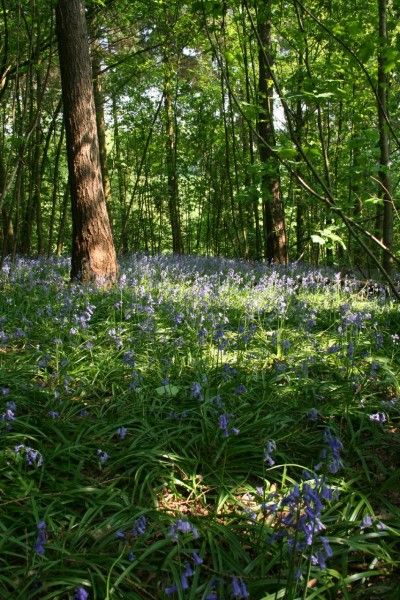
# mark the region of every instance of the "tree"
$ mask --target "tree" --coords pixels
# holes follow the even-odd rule
[[[59,0],[56,7],[56,30],[60,65],[68,166],[72,213],[72,237],[71,279],[105,285],[113,284],[117,277],[118,269],[115,250],[105,201],[101,171],[90,56],[84,4],[82,0]]]
[[[271,71],[273,64],[272,42],[271,35],[271,0],[268,0],[264,7],[258,9],[257,24],[259,48],[259,77],[258,81],[259,101],[260,106],[258,122],[258,131],[260,136],[259,151],[263,171],[262,178],[263,210],[264,249],[265,257],[270,261],[281,263],[287,263],[287,246],[284,209],[280,187],[279,164],[272,150],[275,145],[275,140],[273,106],[273,89]]]

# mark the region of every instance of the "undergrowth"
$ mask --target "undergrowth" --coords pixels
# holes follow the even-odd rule
[[[119,286],[106,292],[68,283],[67,260],[18,261],[17,265],[6,264],[0,277],[0,599],[59,599],[96,600],[173,598],[211,600],[228,598],[277,599],[400,598],[399,419],[400,309],[379,286],[362,290],[358,282],[294,264],[286,269],[220,259],[133,256],[122,264]]]

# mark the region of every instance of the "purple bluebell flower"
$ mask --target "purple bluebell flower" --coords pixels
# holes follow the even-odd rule
[[[84,588],[80,586],[81,587],[76,588],[74,595],[74,600],[86,600],[89,598],[89,594],[87,590]]]
[[[335,437],[332,432],[328,427],[324,433],[324,440],[327,444],[328,448],[324,450],[321,454],[321,458],[326,458],[329,450],[328,470],[333,474],[337,473],[343,465],[341,460],[340,453],[343,448],[343,445],[339,438]]]
[[[369,415],[369,419],[372,421],[380,423],[384,423],[388,420],[387,419],[386,415],[382,412],[376,412],[378,413],[371,414]]]
[[[109,455],[106,451],[99,449],[97,449],[97,455],[101,464],[105,464],[108,460],[109,459]]]
[[[135,366],[134,352],[131,350],[127,350],[129,351],[124,352],[122,359],[124,363],[125,364],[130,366],[133,367]]]
[[[275,461],[272,457],[271,455],[276,451],[276,442],[273,440],[269,440],[266,444],[264,450],[264,460],[268,465],[272,467],[275,463]]]
[[[40,452],[23,444],[15,446],[14,450],[16,454],[20,454],[21,452],[25,452],[26,463],[30,466],[40,467],[43,463],[43,458]]]
[[[48,412],[48,416],[53,419],[57,419],[60,415],[58,411],[57,411],[52,410]]]
[[[5,421],[8,422],[14,421],[16,417],[14,411],[9,408],[7,408],[5,412],[2,414],[0,418]]]
[[[321,542],[322,543],[326,558],[330,558],[333,556],[333,552],[331,546],[330,546],[328,538],[324,536],[320,536],[320,538],[319,538]]]
[[[132,535],[137,536],[145,535],[143,534],[145,533],[147,526],[147,520],[146,518],[143,514],[142,516],[135,520],[134,525],[132,529]]]
[[[224,437],[228,437],[229,435],[228,427],[230,415],[229,415],[225,413],[219,416],[219,428],[222,430]]]
[[[121,440],[125,439],[126,435],[127,435],[128,429],[125,427],[121,427],[117,428],[117,433],[119,437]]]
[[[317,421],[319,417],[319,411],[315,408],[311,408],[308,413],[308,415],[307,415],[310,421]]]
[[[191,577],[195,574],[194,573],[192,566],[191,567],[190,563],[186,562],[184,565],[185,568],[183,574],[186,577]]]
[[[37,532],[38,530],[36,541],[34,547],[35,552],[42,557],[45,553],[45,544],[47,539],[46,532],[46,524],[44,520],[41,520],[37,525]]]
[[[203,564],[203,558],[195,551],[193,551],[192,554],[192,559],[195,565],[198,566],[202,564]]]
[[[231,583],[232,587],[232,594],[234,598],[240,599],[244,599],[249,597],[249,593],[246,586],[242,579],[234,576]]]
[[[360,528],[362,530],[371,527],[373,524],[373,520],[371,516],[369,515],[365,515],[363,518]]]
[[[194,539],[199,539],[199,533],[196,527],[194,526],[188,521],[182,519],[178,519],[177,521],[170,526],[168,531],[168,535],[174,542],[178,542],[178,533],[188,534],[191,533]]]
[[[131,562],[135,561],[136,559],[136,555],[131,551],[130,551],[127,556],[128,560]]]
[[[124,531],[120,530],[118,530],[117,532],[116,530],[115,537],[118,539],[125,539],[126,535]]]
[[[324,553],[321,551],[319,551],[315,554],[311,555],[311,562],[313,565],[317,565],[322,569],[326,569],[326,561]]]
[[[181,575],[181,584],[182,590],[186,590],[189,589],[190,585],[187,577],[184,573],[182,574]]]
[[[173,584],[173,585],[165,587],[164,592],[167,596],[170,596],[178,592],[178,588],[176,584]]]
[[[235,388],[234,393],[237,395],[241,395],[247,392],[247,389],[245,385],[244,384],[240,384]]]
[[[202,391],[202,387],[200,383],[196,382],[193,382],[191,386],[191,395],[193,398],[202,399],[203,397]]]

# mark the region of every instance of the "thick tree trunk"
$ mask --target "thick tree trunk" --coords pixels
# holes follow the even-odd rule
[[[105,202],[101,171],[90,57],[84,5],[82,0],[59,0],[56,7],[56,27],[60,65],[70,188],[71,196],[73,235],[72,244],[71,279],[86,283],[91,282],[101,285],[109,285],[116,281],[118,269],[110,225]]]
[[[275,144],[275,139],[273,117],[273,87],[271,83],[271,68],[273,63],[271,33],[271,0],[268,0],[259,18],[257,26],[259,39],[261,43],[259,50],[259,102],[260,108],[258,122],[258,131],[261,137],[266,143],[259,143],[259,153],[263,168],[262,181],[263,209],[264,251],[265,258],[270,261],[286,264],[287,260],[287,245],[284,210],[280,189],[279,164],[271,149]]]

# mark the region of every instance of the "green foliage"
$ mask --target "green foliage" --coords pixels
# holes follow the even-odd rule
[[[177,598],[206,599],[215,584],[220,598],[232,598],[232,576],[243,579],[253,599],[305,597],[317,599],[395,597],[398,584],[400,517],[398,504],[400,356],[398,333],[399,309],[376,289],[373,298],[352,279],[343,281],[331,271],[269,269],[264,265],[214,259],[182,258],[131,258],[122,265],[121,286],[105,292],[68,284],[67,262],[21,261],[1,278],[0,310],[4,317],[0,339],[0,486],[1,490],[0,597],[23,600],[72,599],[75,588],[83,585],[93,599],[163,598],[165,588],[178,585]],[[272,509],[298,486],[314,485],[312,472],[320,462],[333,494],[320,516],[333,553],[324,570],[309,562],[314,546],[292,553],[285,537],[273,539],[274,534],[293,531],[281,521],[290,508]],[[327,431],[341,439],[343,467],[331,474],[323,452]],[[43,464],[28,464],[24,451],[14,451],[20,443],[41,453]],[[187,562],[194,571],[187,592],[179,587]],[[45,520],[44,554],[38,553],[38,523]],[[178,518],[196,528],[182,532],[172,529]],[[193,551],[202,557],[202,564],[193,564]],[[6,402],[13,412],[14,420],[6,412]]]

